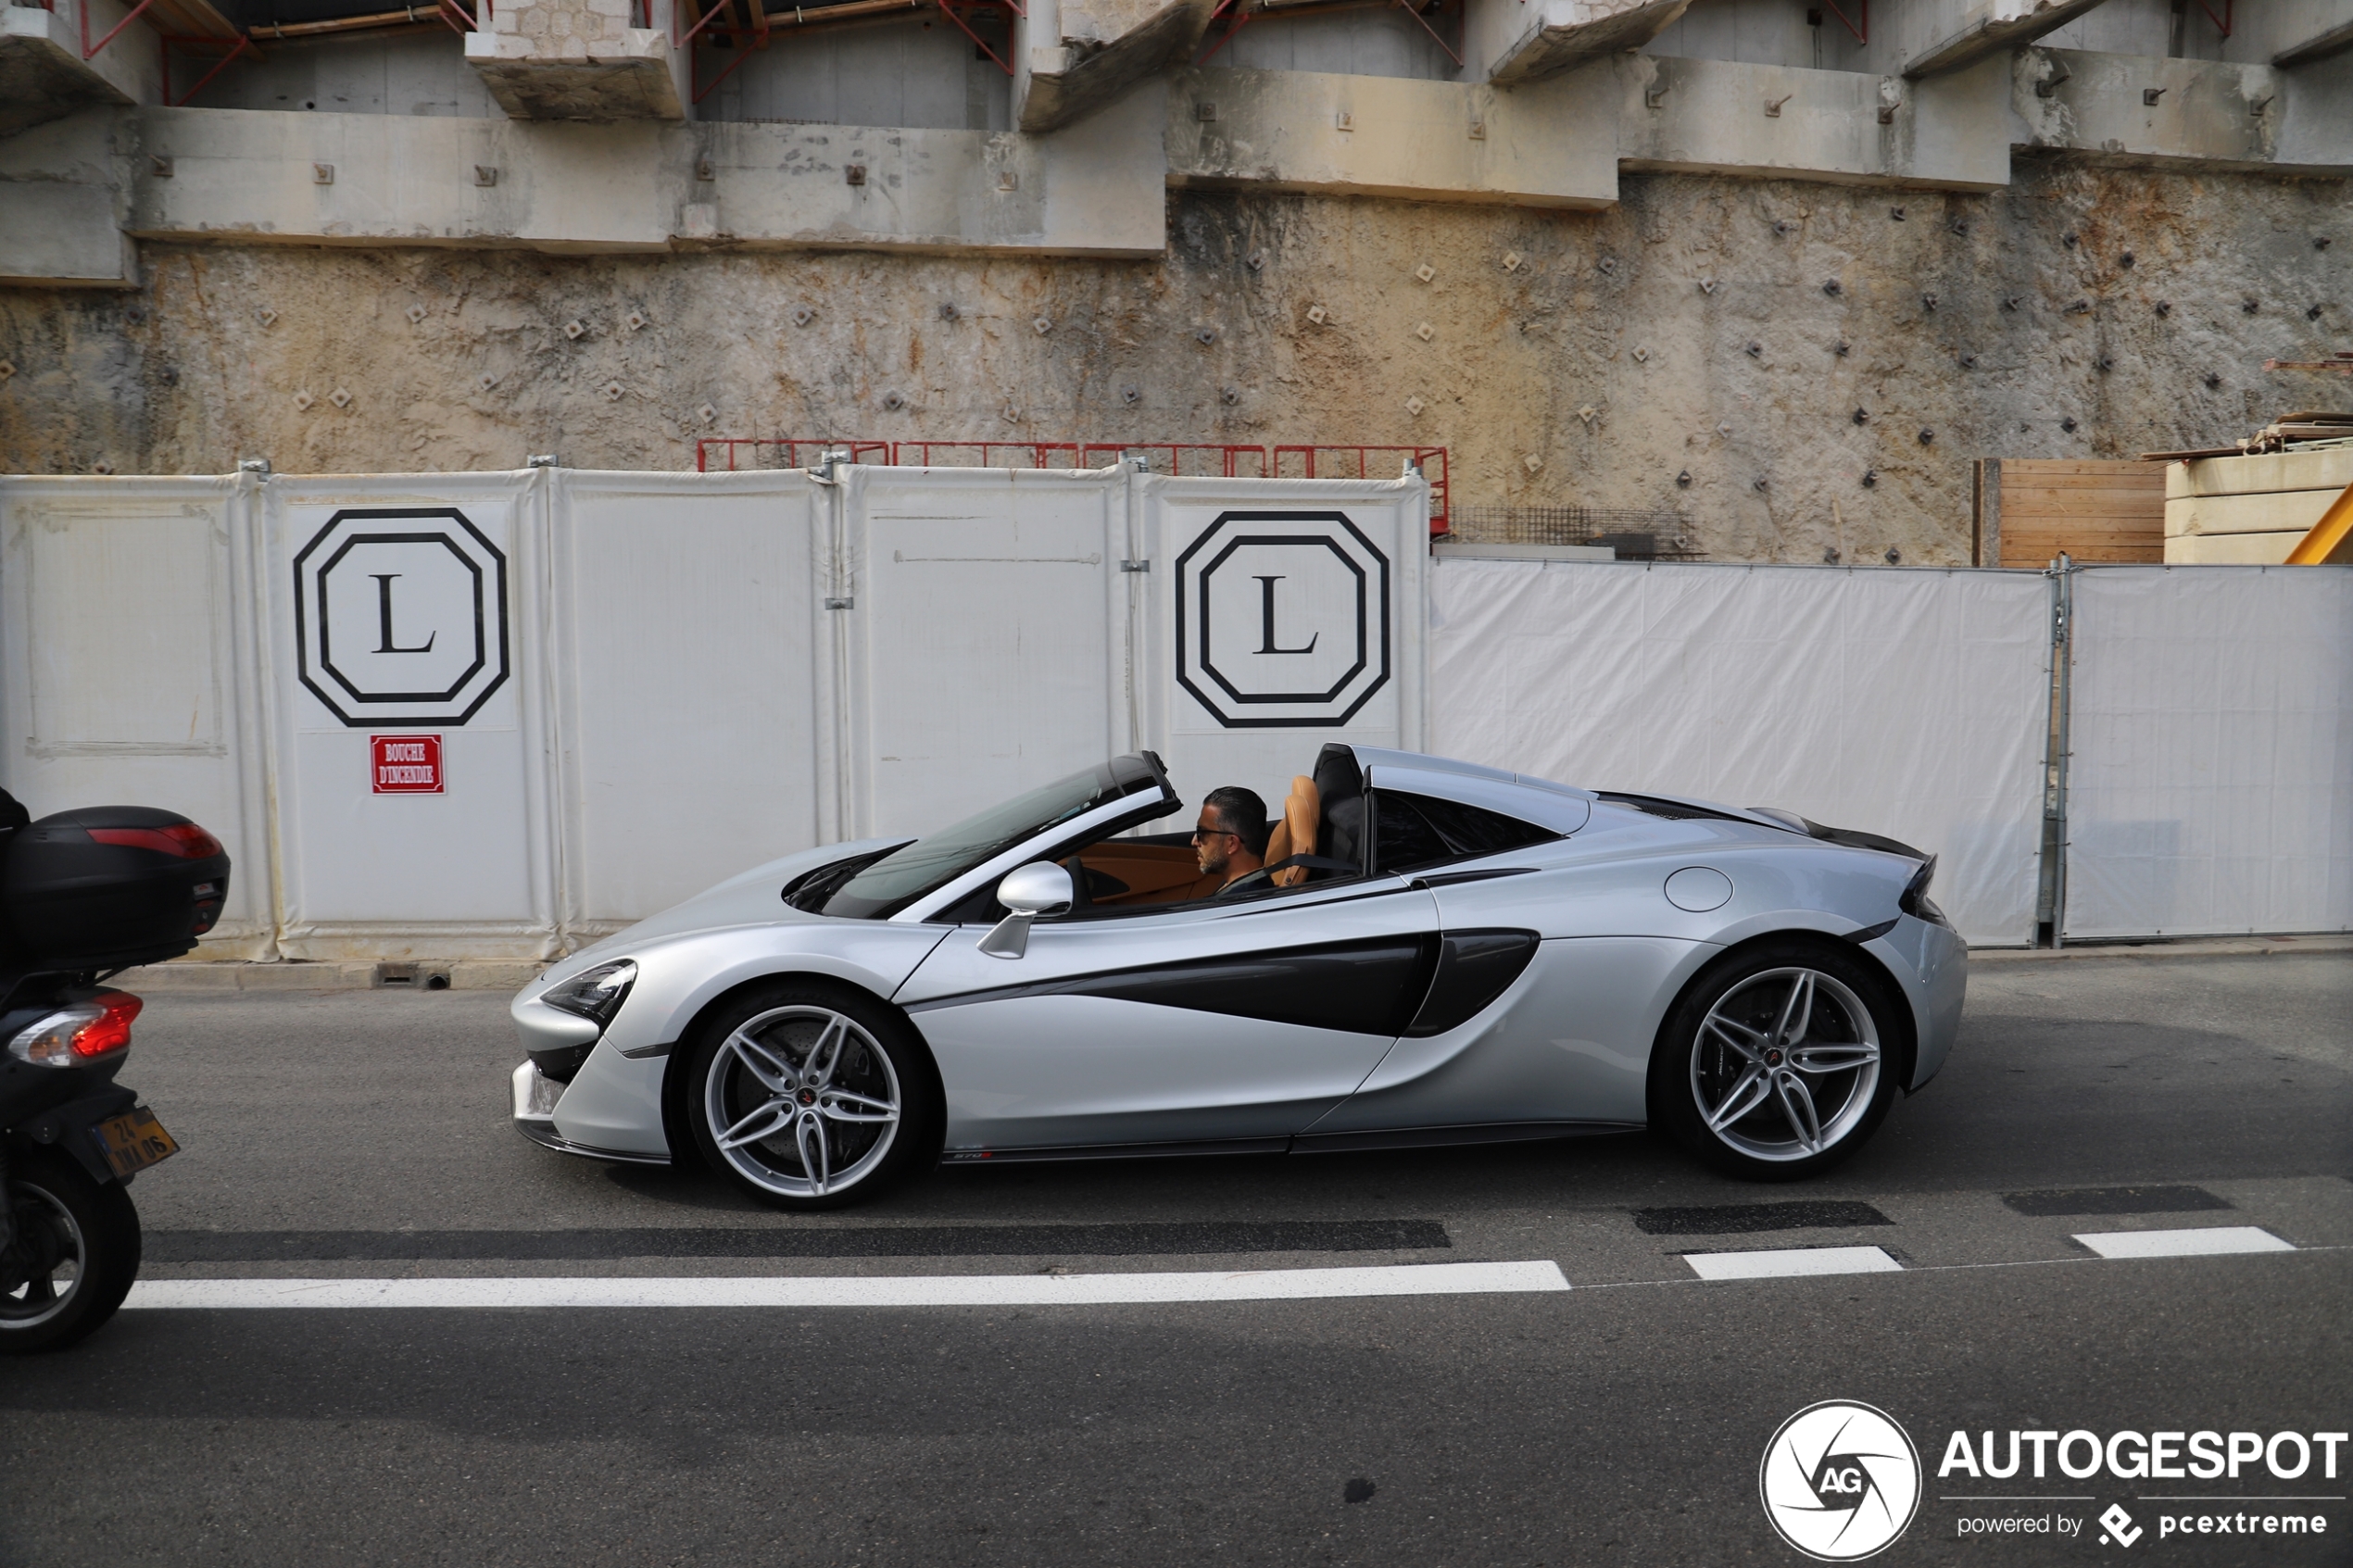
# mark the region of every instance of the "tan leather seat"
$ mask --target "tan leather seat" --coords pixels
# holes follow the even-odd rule
[[[1199,873],[1194,852],[1189,847],[1139,844],[1130,840],[1114,839],[1096,844],[1082,853],[1085,865],[1126,884],[1126,891],[1096,896],[1091,901],[1098,905],[1119,906],[1184,902],[1208,898],[1218,891],[1219,880]]]
[[[1311,777],[1295,775],[1280,818],[1270,834],[1264,862],[1271,866],[1295,855],[1315,855],[1317,847],[1317,829],[1321,814],[1320,794]],[[1290,867],[1271,873],[1271,880],[1280,887],[1301,886],[1308,878],[1308,867]]]

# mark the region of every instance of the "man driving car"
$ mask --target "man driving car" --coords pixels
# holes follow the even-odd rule
[[[1253,792],[1241,786],[1222,786],[1204,796],[1192,841],[1202,875],[1219,878],[1218,897],[1265,885],[1270,879],[1262,868],[1271,829],[1263,798]]]

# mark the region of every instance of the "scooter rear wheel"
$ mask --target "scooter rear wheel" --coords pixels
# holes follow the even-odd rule
[[[44,1152],[12,1160],[6,1195],[14,1223],[9,1246],[0,1252],[0,1354],[34,1353],[70,1346],[100,1326],[118,1311],[138,1272],[143,1241],[135,1208],[120,1183],[96,1183],[69,1159]]]

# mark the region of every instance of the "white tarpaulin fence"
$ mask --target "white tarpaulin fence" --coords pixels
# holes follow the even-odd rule
[[[2019,944],[2034,938],[2044,819],[2054,583],[2039,573],[1429,560],[1421,482],[1175,480],[1134,472],[870,469],[702,475],[539,470],[474,476],[0,479],[0,780],[37,813],[108,801],[169,805],[220,833],[239,865],[213,957],[538,957],[625,924],[741,868],[815,843],[926,828],[1115,751],[1154,747],[1187,795],[1238,781],[1276,800],[1327,739],[1427,749],[1584,784],[1781,807],[1939,853],[1938,896],[1973,941]],[[2353,571],[2103,568],[2073,574],[2072,810],[2062,934],[2076,936],[2353,927]]]
[[[1780,807],[1821,822],[1882,834],[1941,856],[1935,895],[1966,936],[1981,944],[2028,944],[2034,935],[2049,646],[2047,586],[2040,576],[1990,571],[1450,560],[1435,573],[1431,608],[1435,750],[1592,787]]]
[[[39,815],[82,804],[167,804],[214,830],[239,861],[212,944],[225,955],[265,956],[271,948],[276,916],[268,877],[250,874],[270,837],[262,776],[251,763],[264,746],[255,646],[259,621],[248,569],[252,533],[242,487],[230,478],[128,478],[0,482],[0,704],[6,725],[0,782]]]
[[[208,955],[307,959],[539,957],[631,922],[751,864],[827,841],[926,829],[1125,749],[1157,748],[1189,793],[1241,782],[1277,801],[1327,739],[1419,748],[1428,489],[1417,476],[1392,482],[1180,479],[1131,471],[842,468],[830,478],[797,470],[707,475],[543,470],[476,475],[0,480],[0,780],[37,814],[110,800],[170,806],[220,833],[239,868]]]
[[[2071,574],[2076,654],[2072,673],[2065,935],[2070,938],[2353,929],[2353,569],[2304,567],[2098,567]]]

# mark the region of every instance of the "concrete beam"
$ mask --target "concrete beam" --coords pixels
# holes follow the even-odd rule
[[[1997,53],[2005,53],[2070,23],[2103,0],[1989,0],[1983,7],[1969,17],[1962,26],[1906,59],[1899,71],[1906,79],[1918,80],[1961,69]]]
[[[1631,54],[1610,63],[1619,85],[1620,160],[1627,170],[1819,180],[1843,183],[1881,182],[1921,188],[1982,191],[2002,188],[2010,180],[2007,62],[1994,61],[1930,82],[1908,84],[1897,77]]]
[[[2353,137],[2309,132],[2283,149],[2282,134],[2297,84],[2289,74],[2266,66],[2034,48],[2017,56],[2012,72],[2012,106],[2025,127],[2024,145],[2134,163],[2328,175],[2353,173]],[[2309,90],[2334,95],[2345,85],[2314,82]]]
[[[2353,53],[2280,73],[2283,82],[2283,103],[2278,106],[2280,125],[2276,148],[2277,165],[2296,172],[2314,168],[2342,169],[2353,164]]]
[[[1514,86],[1554,76],[1603,56],[1639,49],[1680,18],[1691,0],[1469,0],[1465,25],[1466,68],[1500,86]]]
[[[599,121],[639,119],[685,120],[691,97],[690,51],[672,47],[664,6],[653,6],[655,28],[631,27],[632,0],[504,0],[490,8],[491,28],[465,34],[463,53],[500,107],[516,119]]]
[[[1085,134],[1036,138],[1012,132],[712,124],[697,129],[707,139],[714,171],[716,240],[749,246],[988,250],[1003,253],[1138,257],[1159,256],[1165,249],[1165,94],[1157,82],[1148,82],[1090,118]],[[846,184],[845,167],[863,161],[866,185]]]
[[[732,122],[572,124],[424,116],[91,107],[0,144],[1,282],[124,287],[135,282],[134,256],[124,238],[361,245],[430,245],[588,252],[830,248],[1146,257],[1164,252],[1164,188],[1170,183],[1567,208],[1613,206],[1621,169],[1980,191],[2007,184],[2013,144],[2102,160],[2330,176],[2353,173],[2353,57],[2300,69],[2036,49],[1926,80],[1623,53],[1530,88],[1319,73],[1180,69],[1171,94],[1150,80],[1093,112],[1082,135]]]
[[[2289,44],[2273,55],[2271,62],[2276,69],[2288,69],[2309,65],[2353,51],[2353,17]]]
[[[139,21],[86,62],[81,56],[82,6],[88,6],[91,41],[104,39],[129,13],[113,0],[57,0],[56,10],[0,2],[0,138],[70,114],[92,104],[127,106],[154,100],[157,94],[156,35]]]
[[[1525,94],[1501,93],[1490,86],[1365,76],[1208,69],[1181,71],[1173,76],[1167,133],[1169,182],[1566,208],[1604,208],[1617,201],[1617,144],[1609,93],[1569,89]]]
[[[2268,64],[2285,70],[2304,67],[2353,51],[2353,0],[2268,0],[2262,5],[2246,5],[2233,14],[2233,30],[2218,51],[2222,58],[2243,63]]]
[[[1084,138],[1040,140],[1000,132],[738,123],[579,125],[445,118],[150,109],[141,115],[146,158],[136,164],[128,227],[141,239],[357,245],[418,245],[622,253],[717,249],[860,248],[1140,257],[1164,248],[1163,98],[1146,90],[1104,112]],[[156,178],[152,157],[170,158],[173,177]]]
[[[133,112],[98,106],[45,123],[41,133],[0,140],[0,286],[132,288],[139,282],[134,246],[120,227],[127,214],[126,186],[136,131]]]
[[[1015,124],[1025,132],[1045,134],[1097,112],[1168,67],[1189,60],[1207,27],[1214,0],[1036,0],[1019,26],[1024,68],[1016,83]]]

